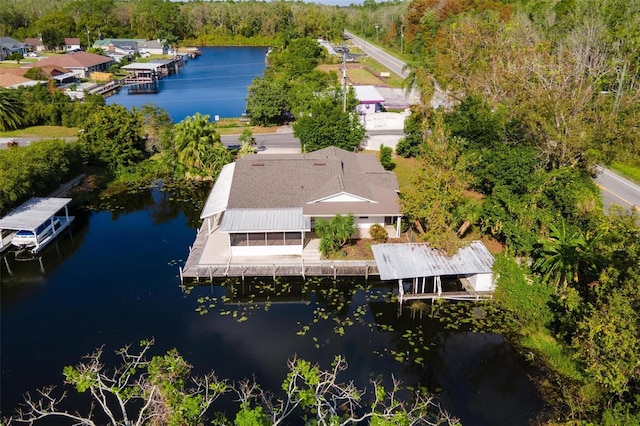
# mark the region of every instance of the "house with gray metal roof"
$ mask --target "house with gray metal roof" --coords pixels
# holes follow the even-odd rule
[[[355,216],[357,232],[354,237],[368,236],[368,229],[374,224],[395,226],[395,236],[399,236],[401,216],[398,194],[399,187],[394,173],[384,170],[375,154],[353,153],[334,147],[329,147],[314,152],[301,154],[254,154],[245,156],[235,162],[224,167],[211,192],[201,215],[207,224],[208,233],[219,232],[228,234],[231,256],[282,255],[302,255],[305,239],[313,230],[315,219],[351,214]]]

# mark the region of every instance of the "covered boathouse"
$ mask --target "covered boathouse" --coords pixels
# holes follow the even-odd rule
[[[43,249],[46,245],[71,224],[74,218],[69,214],[67,205],[71,202],[72,198],[37,197],[33,197],[24,203],[0,220],[0,251],[7,249],[10,245],[13,238],[19,231],[31,233],[34,237],[34,244],[31,252],[36,253]],[[42,239],[37,238],[37,230],[43,226],[47,226],[50,223],[53,229],[52,232]],[[63,210],[64,214],[56,215]],[[54,227],[54,220],[56,224]]]
[[[405,300],[428,299],[477,300],[491,298],[495,289],[492,270],[494,258],[481,241],[473,241],[450,257],[424,243],[385,244],[373,245],[372,249],[381,280],[398,280],[398,296],[400,304]],[[456,277],[460,287],[460,291],[443,291],[441,278],[445,277]]]

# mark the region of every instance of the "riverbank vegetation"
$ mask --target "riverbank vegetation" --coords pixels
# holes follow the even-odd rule
[[[464,222],[504,244],[509,257],[499,258],[495,268],[499,276],[496,300],[518,325],[515,339],[550,373],[542,385],[556,411],[553,417],[581,424],[637,424],[640,410],[636,396],[640,391],[640,337],[638,326],[640,259],[638,242],[640,235],[638,215],[619,209],[603,212],[599,192],[592,179],[598,164],[608,164],[614,160],[637,167],[640,153],[638,102],[639,64],[636,25],[640,3],[583,1],[579,3],[484,2],[439,2],[416,0],[409,3],[403,24],[404,48],[413,54],[407,86],[420,89],[423,102],[406,123],[406,137],[398,145],[398,154],[416,158],[418,170],[425,170],[424,178],[411,181],[405,194],[421,194],[404,199],[405,211],[424,239],[445,249]],[[464,189],[481,194],[480,202],[458,198]],[[432,95],[449,108],[431,110]],[[439,232],[431,233],[436,219],[440,219]],[[440,151],[450,156],[443,159],[437,155]],[[413,208],[414,199],[425,201]]]
[[[87,413],[69,412],[62,407],[66,394],[57,394],[54,387],[40,390],[40,398],[26,395],[24,408],[16,415],[3,421],[7,426],[53,419],[88,425],[98,424],[100,416],[106,416],[108,424],[141,426],[151,424],[174,425],[202,425],[214,420],[212,424],[247,426],[284,424],[288,421],[304,420],[308,424],[356,424],[362,422],[379,425],[390,424],[458,425],[459,421],[447,413],[422,389],[413,391],[410,400],[400,396],[403,389],[398,381],[393,379],[391,387],[385,388],[380,378],[370,380],[370,389],[360,389],[352,382],[340,381],[348,367],[345,357],[337,356],[329,369],[323,370],[316,364],[295,357],[287,362],[287,374],[282,383],[283,399],[260,387],[255,378],[247,378],[235,383],[217,377],[213,371],[199,377],[192,375],[192,367],[175,349],[148,359],[154,341],[140,341],[140,350],[133,350],[130,345],[116,351],[121,363],[112,371],[103,364],[104,348],[98,348],[77,365],[64,367],[65,384],[73,386],[78,393],[89,392],[94,403],[98,408]],[[217,411],[213,416],[208,412],[215,407],[215,402],[229,392],[239,405],[236,415]]]

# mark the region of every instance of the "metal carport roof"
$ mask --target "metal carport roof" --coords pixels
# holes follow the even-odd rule
[[[33,197],[0,220],[0,229],[17,230],[35,230],[57,212],[66,206],[73,199],[69,198]]]
[[[450,257],[424,243],[384,244],[372,245],[373,254],[382,280],[386,280],[451,275],[466,275],[482,273],[491,273],[494,259],[486,247],[479,241],[473,241],[467,246],[460,249],[457,253]]]
[[[235,162],[224,165],[207,200],[200,217],[202,219],[212,216],[227,209],[228,201],[236,163]]]
[[[290,209],[231,209],[226,211],[222,219],[220,230],[222,232],[288,232],[311,231],[311,221],[309,217],[303,216],[302,208],[292,208]]]

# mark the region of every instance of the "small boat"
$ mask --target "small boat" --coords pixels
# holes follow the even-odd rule
[[[12,231],[16,231],[12,236],[10,245],[18,248],[22,251],[29,251],[34,254],[39,252],[69,226],[75,217],[69,216],[67,205],[71,200],[70,198],[34,197],[0,220],[0,230],[3,230],[3,237],[0,241],[0,251],[10,244],[5,244],[5,237]],[[63,215],[55,214],[64,209]]]
[[[34,230],[19,230],[14,236],[12,240],[12,244],[20,248],[33,247],[40,244],[47,238],[59,230],[62,225],[59,217],[53,216],[52,219],[42,224]]]

